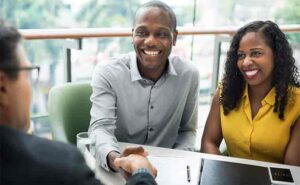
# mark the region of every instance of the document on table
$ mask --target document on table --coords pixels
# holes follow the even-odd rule
[[[158,185],[172,184],[173,185],[198,185],[199,181],[200,173],[201,160],[199,157],[198,159],[186,157],[175,157],[159,156],[155,156],[149,155],[151,156],[148,156],[149,161],[157,168],[158,172],[156,179]],[[188,180],[188,173],[187,166],[189,166],[190,180],[189,182]]]

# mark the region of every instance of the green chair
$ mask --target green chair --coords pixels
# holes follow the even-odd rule
[[[49,111],[49,116],[53,139],[67,143],[76,144],[76,133],[87,131],[89,126],[90,118],[90,114],[91,104],[90,97],[92,93],[92,89],[89,83],[67,83],[62,85],[57,86],[51,89],[49,93],[48,107]]]

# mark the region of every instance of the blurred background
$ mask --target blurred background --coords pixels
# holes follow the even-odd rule
[[[146,0],[82,0],[78,1],[66,0],[0,0],[0,15],[5,19],[10,21],[19,29],[73,28],[131,28],[135,11],[140,4],[147,2]],[[200,29],[216,29],[220,27],[239,27],[253,20],[271,20],[280,25],[300,24],[300,0],[250,0],[252,1],[241,0],[162,0],[172,7],[176,14],[179,27],[188,28],[196,27]],[[47,107],[48,93],[51,87],[65,82],[64,62],[65,58],[64,39],[48,39],[46,40],[25,40],[25,46],[29,58],[33,64],[41,66],[41,70],[39,82],[34,89],[32,108],[32,127],[35,134],[47,137],[51,137],[47,113],[48,115]],[[199,136],[200,138],[210,105],[211,95],[213,92],[212,85],[213,65],[214,55],[216,50],[215,45],[216,35],[188,35],[186,36],[179,36],[177,44],[173,49],[172,54],[188,58],[197,65],[200,72],[199,127]],[[90,81],[94,67],[97,63],[109,59],[109,57],[128,52],[133,50],[130,37],[117,37],[113,38],[86,38],[82,40],[82,50],[72,50],[71,60],[72,62],[72,81]],[[286,33],[294,50],[294,56],[297,62],[298,68],[300,65],[300,32],[296,33]],[[227,34],[225,39],[222,39],[222,44],[219,53],[221,66],[218,76],[222,77],[222,67],[230,39]]]

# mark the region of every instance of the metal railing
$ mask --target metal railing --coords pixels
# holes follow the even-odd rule
[[[21,29],[19,30],[22,34],[24,38],[28,40],[45,39],[78,39],[87,38],[110,37],[130,37],[132,34],[132,28],[71,28],[69,29]],[[208,28],[204,29],[196,27],[186,28],[188,27],[178,27],[178,35],[216,35],[225,34],[230,35],[234,34],[239,27],[228,27]],[[281,25],[280,27],[283,32],[300,32],[300,25]]]

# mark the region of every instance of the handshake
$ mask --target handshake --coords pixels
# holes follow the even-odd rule
[[[137,147],[129,147],[125,148],[123,152],[120,154],[114,151],[110,152],[108,155],[108,163],[111,168],[115,171],[119,171],[127,181],[128,177],[132,175],[140,169],[145,169],[155,178],[157,175],[157,169],[151,164],[147,158],[148,154],[149,155],[147,151],[145,151],[143,147],[139,146]]]

